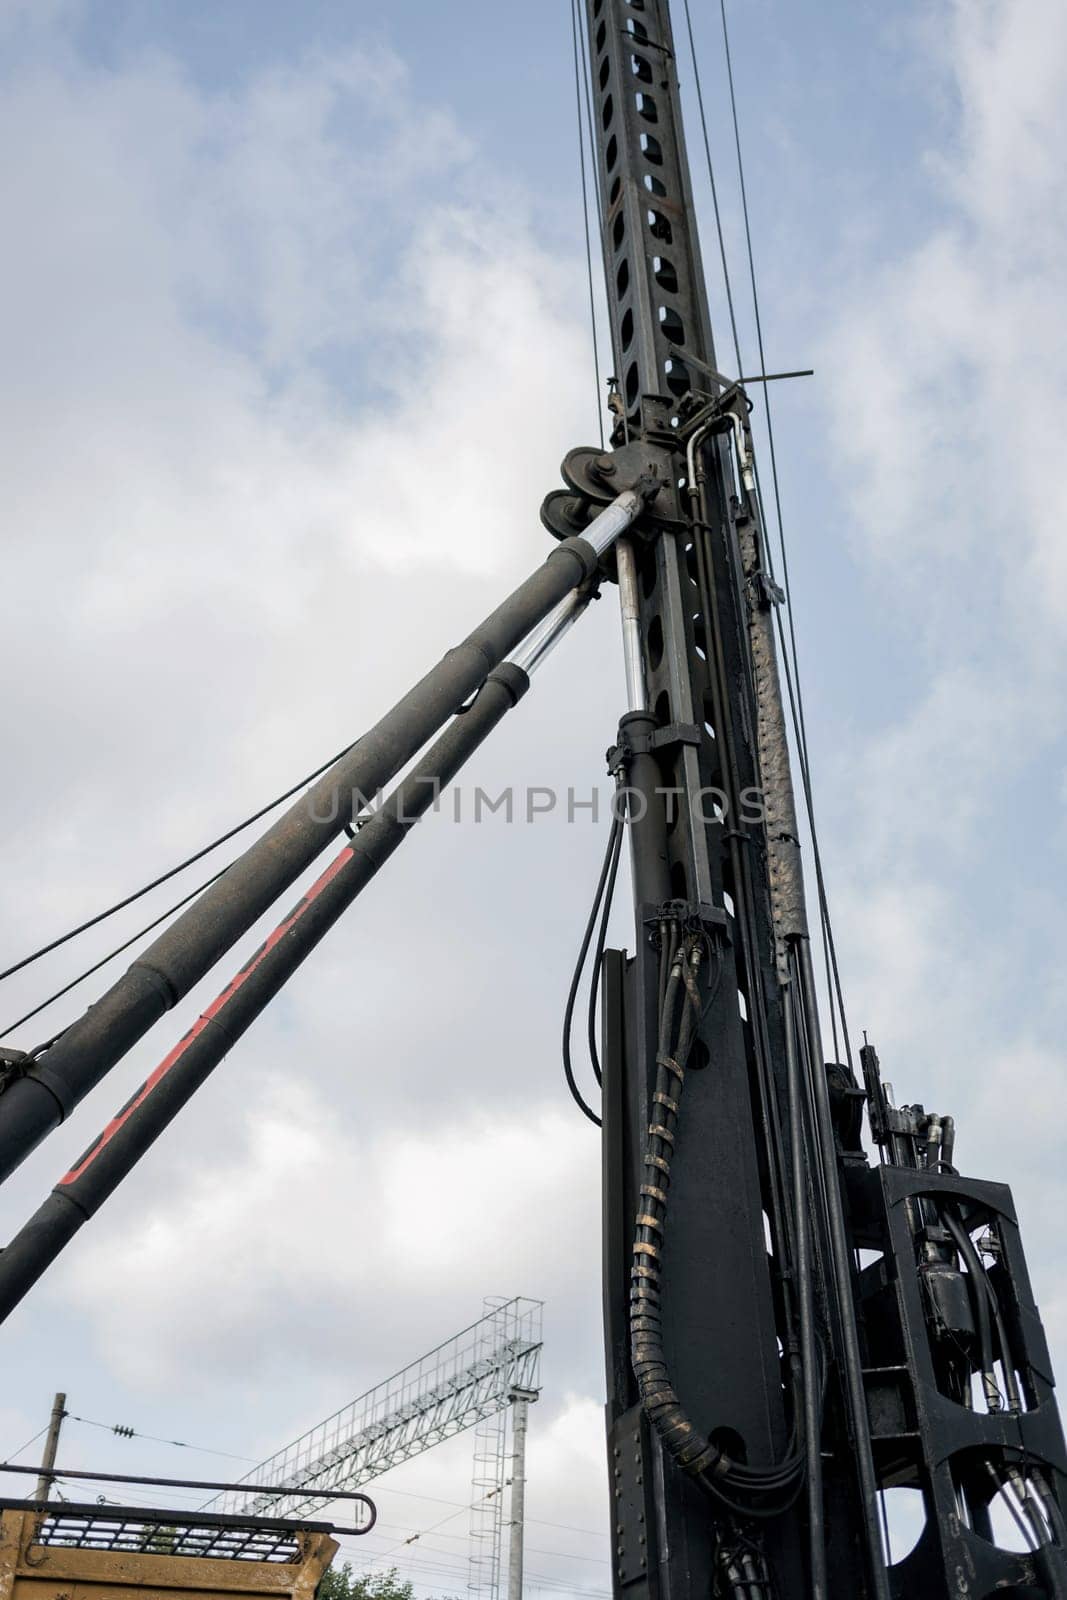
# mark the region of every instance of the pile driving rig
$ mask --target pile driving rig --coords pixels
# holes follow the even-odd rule
[[[528,687],[531,674],[606,579],[618,582],[623,616],[627,703],[610,756],[618,800],[602,885],[611,881],[628,836],[635,898],[634,954],[596,948],[602,1008],[602,1117],[604,1195],[604,1298],[614,1594],[633,1600],[989,1600],[1067,1600],[1064,1443],[1046,1348],[1007,1188],[957,1174],[952,1118],[893,1103],[872,1047],[827,1065],[820,1030],[776,633],[782,597],[771,568],[755,469],[747,389],[718,372],[694,217],[667,0],[585,0],[585,48],[615,374],[611,447],[572,450],[541,517],[560,542],[543,566],[426,677],[141,955],[95,1006],[40,1052],[8,1052],[0,1097],[0,1176],[5,1176],[344,830],[342,851],[0,1254],[0,1314],[6,1314],[112,1191]],[[914,1488],[923,1530],[907,1557],[892,1561],[882,1523],[885,1490]],[[337,795],[370,795],[414,762],[379,810],[353,820]],[[1019,1528],[1021,1550],[996,1542],[1001,1512]],[[864,1112],[880,1159],[872,1164],[860,1141]]]

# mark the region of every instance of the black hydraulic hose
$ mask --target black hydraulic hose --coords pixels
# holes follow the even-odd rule
[[[728,1458],[690,1419],[672,1385],[663,1341],[660,1260],[666,1230],[671,1174],[687,1060],[704,1010],[695,976],[707,942],[703,935],[679,940],[674,927],[668,957],[670,968],[659,1018],[655,1088],[650,1109],[652,1119],[643,1160],[646,1181],[640,1186],[641,1208],[637,1218],[631,1272],[630,1341],[632,1367],[645,1412],[668,1454],[682,1471],[735,1515],[759,1519],[779,1516],[803,1488],[804,1463],[796,1448],[796,1422],[783,1460],[768,1468],[752,1468]],[[672,1049],[679,987],[684,985],[682,1017]],[[739,1503],[737,1495],[757,1498]]]
[[[612,865],[616,863],[621,842],[622,824],[621,817],[616,810],[613,818],[593,902],[583,935],[565,1007],[562,1038],[562,1055],[565,1077],[573,1099],[588,1119],[599,1127],[602,1119],[595,1113],[582,1096],[574,1074],[571,1047],[571,1036],[578,991],[588,952],[609,878],[613,880]],[[599,1065],[594,1054],[594,1070],[598,1085],[601,1080]]]
[[[723,774],[735,819],[740,816],[739,784],[727,698],[725,657],[719,615],[712,596],[713,558],[703,450],[694,456],[695,473],[689,487],[698,587],[715,669],[710,675],[716,727],[721,730]],[[796,1243],[793,1234],[793,1220],[784,1195],[784,1141],[777,1099],[769,1080],[770,1043],[763,1008],[758,1006],[753,1031],[759,1089],[759,1105],[770,1158],[771,1204],[776,1248],[795,1270]],[[743,941],[746,980],[750,993],[758,993],[760,984],[752,956],[760,941],[753,911],[755,896],[748,853],[739,849],[737,823],[728,833],[737,920],[747,935]],[[803,1460],[789,1452],[777,1469],[755,1471],[731,1462],[727,1482],[735,1487],[764,1494],[793,1483],[793,1499],[803,1478]],[[744,1508],[727,1499],[719,1483],[705,1485],[729,1508],[742,1515],[777,1515],[783,1508],[779,1506],[762,1511]],[[786,1325],[794,1327],[793,1288],[788,1272],[779,1279]],[[738,605],[743,612],[745,598],[738,592]]]
[[[1060,1550],[1046,1542],[1041,1542],[1034,1553],[1034,1565],[1046,1589],[1048,1600],[1067,1600],[1067,1580],[1064,1575],[1064,1567]]]
[[[1057,1541],[1061,1545],[1067,1544],[1067,1526],[1062,1512],[1040,1468],[1035,1468],[1031,1475],[1031,1484],[1040,1501],[1049,1524],[1053,1531]]]
[[[703,1472],[721,1470],[722,1452],[689,1421],[673,1388],[663,1345],[660,1268],[679,1104],[685,1076],[686,1059],[694,1034],[694,1008],[689,986],[695,981],[688,968],[700,961],[700,947],[686,942],[674,953],[659,1021],[656,1084],[650,1109],[651,1123],[643,1161],[645,1182],[640,1185],[641,1203],[632,1250],[630,1336],[632,1367],[645,1412],[669,1456],[687,1474],[697,1480]],[[673,1023],[678,991],[684,982],[686,986],[679,1039],[672,1052]]]
[[[619,746],[628,745],[623,780],[628,801],[627,829],[629,836],[632,888],[638,919],[661,906],[673,896],[667,847],[667,823],[664,802],[663,775],[655,755],[646,745],[659,726],[649,710],[624,713],[619,724]]]
[[[659,923],[660,954],[659,965],[659,1010],[658,1015],[661,1019],[666,1007],[668,982],[678,948],[679,938],[678,922],[674,919],[662,918]],[[664,937],[668,942],[664,946]]]
[[[642,508],[642,495],[627,490],[600,517],[611,521],[613,533],[601,541],[593,523],[584,538],[570,538],[554,548],[544,563],[409,692],[201,896],[140,955],[122,977],[27,1072],[11,1081],[3,1093],[0,1123],[0,1181],[9,1176],[39,1141],[60,1122],[166,1011],[180,1001],[344,828],[351,815],[352,799],[374,796],[482,684],[487,676],[570,591],[596,573],[600,550],[622,526],[630,526]]]
[[[733,819],[727,836],[737,920],[747,933],[742,942],[746,985],[751,996],[759,993],[761,983],[753,955],[760,945],[753,912],[755,898],[749,850],[739,848],[740,793],[721,622],[713,597],[713,561],[704,451],[696,452],[696,482],[690,486],[689,493],[700,600],[710,646],[709,675],[715,723],[722,741],[722,769]],[[776,1247],[788,1258],[794,1249],[783,1191],[784,1139],[778,1112],[777,1097],[771,1085],[768,1067],[771,1051],[764,1007],[756,1006],[753,1033],[759,1088],[758,1101],[770,1158],[771,1202]],[[779,1279],[787,1323],[792,1321],[792,1294],[788,1275]]]
[[[764,1564],[761,1558],[758,1564],[754,1555],[750,1551],[742,1554],[742,1565],[749,1579],[752,1600],[770,1600],[770,1585],[765,1573]]]
[[[988,1272],[983,1265],[982,1270],[1002,1359],[1002,1364],[1009,1408],[1016,1413],[1023,1411],[1022,1399],[1018,1383],[1007,1330],[996,1290]]]
[[[811,1225],[806,1144],[809,1121],[805,1114],[796,1031],[797,1023],[793,988],[785,992],[785,1026],[793,1188],[795,1259],[799,1312],[801,1375],[806,1469],[809,1555],[811,1578],[811,1600],[825,1600],[828,1595],[822,1460],[821,1451],[822,1419],[821,1388],[817,1364]]]
[[[598,1005],[601,973],[609,923],[622,848],[623,832],[621,817],[618,822],[606,885],[604,889],[599,928],[593,954],[587,1017],[587,1035],[592,1067],[598,1085],[603,1081],[597,1044]]]
[[[942,1218],[967,1268],[971,1289],[971,1295],[978,1331],[982,1376],[988,1409],[994,1412],[1002,1410],[1002,1399],[996,1381],[987,1283],[984,1269],[968,1232],[956,1215],[951,1204],[941,1208]],[[1005,1368],[1008,1362],[1007,1352],[1003,1351]]]
[[[842,1203],[836,1145],[818,1025],[817,997],[808,939],[795,941],[793,967],[799,1001],[806,1028],[812,1090],[813,1139],[819,1150],[824,1173],[831,1274],[834,1283],[841,1357],[865,1530],[872,1600],[890,1600],[877,1512],[877,1487],[871,1447],[870,1425],[853,1295],[851,1256]]]
[[[80,1228],[89,1220],[371,879],[487,735],[524,694],[529,682],[526,673],[512,662],[494,668],[465,714],[456,718],[340,853],[69,1171],[0,1256],[0,1317],[2,1321]]]

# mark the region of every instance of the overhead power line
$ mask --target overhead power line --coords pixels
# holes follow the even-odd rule
[[[468,1535],[427,1530],[422,1532],[403,1525],[383,1522],[380,1518],[375,1526],[375,1531],[389,1529],[396,1533],[402,1532],[415,1535],[415,1539],[403,1541],[405,1545],[430,1537],[464,1543],[468,1542]],[[568,1561],[579,1561],[600,1565],[611,1565],[607,1557],[586,1555],[576,1552],[546,1549],[525,1544],[527,1552]],[[447,1555],[452,1552],[440,1552]]]
[[[130,905],[177,875],[262,818],[324,773],[351,749],[349,745],[294,784],[283,793],[197,851],[137,890],[21,959],[0,973],[0,982],[9,977]]]
[[[582,85],[584,61],[584,51],[580,51],[579,36],[578,0],[571,0],[571,19],[577,116],[578,146],[587,273],[598,428],[601,449],[605,442],[599,360],[594,278],[589,211],[585,140],[583,128],[583,106]],[[590,157],[596,179],[596,153],[590,126]]]
[[[592,1530],[526,1515],[525,1522],[597,1538],[608,1538],[609,1534],[607,1529]],[[453,1501],[437,1496],[422,1494],[416,1491],[403,1490],[387,1485],[384,1492],[435,1504],[447,1505],[460,1510],[470,1509],[466,1503]]]
[[[178,1440],[144,1433],[123,1424],[109,1424],[68,1413],[68,1420],[102,1429],[122,1438],[136,1438],[223,1457],[252,1465],[257,1465],[255,1458],[250,1458],[231,1452]]]
[[[0,1031],[0,1038],[5,1037],[42,1012],[128,949],[219,880],[234,863],[230,863],[173,904],[151,921],[20,1017]],[[62,1034],[58,1034],[44,1044],[36,1046],[32,1054],[38,1054],[58,1039]]]
[[[785,608],[776,608],[775,619],[805,801],[815,872],[830,1021],[836,1055],[839,1017],[846,1060],[852,1067],[852,1051],[816,821],[782,504],[769,386],[773,376],[767,369],[763,331],[725,0],[719,0],[719,6],[748,268],[760,373],[743,381],[760,383],[768,442],[781,569],[781,584],[785,597]],[[738,374],[744,372],[736,314],[708,129],[689,0],[683,0],[702,134]],[[758,466],[755,467],[755,490],[764,527],[768,526]],[[774,580],[774,560],[768,539],[767,552],[769,575]],[[780,613],[786,611],[789,638]],[[781,376],[808,376],[806,370]]]
[[[45,1424],[34,1436],[16,1450],[6,1454],[4,1459],[8,1461],[12,1461],[40,1439],[48,1430],[49,1424]]]
[[[0,982],[120,911],[171,879],[276,808],[332,767],[347,751],[341,751],[268,804],[171,869],[137,891],[24,958],[0,974]],[[108,952],[0,1031],[1,1040],[48,1008],[182,909],[220,879],[234,865],[231,861]],[[59,1038],[59,1034],[37,1047],[31,1054],[38,1054]]]

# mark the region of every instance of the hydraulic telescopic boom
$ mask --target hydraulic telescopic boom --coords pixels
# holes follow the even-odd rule
[[[626,490],[592,527],[555,549],[538,569],[414,687],[204,893],[138,956],[125,974],[45,1051],[8,1076],[0,1100],[0,1183],[52,1128],[56,1127],[165,1012],[179,1002],[352,820],[352,797],[376,795],[482,684],[490,673],[571,590],[595,576],[602,553],[639,514],[654,484],[642,488]]]
[[[473,680],[473,698],[466,707],[451,698],[449,725],[372,815],[359,817],[365,790],[346,786],[362,769],[346,757],[289,812],[307,837],[309,822],[336,832],[347,825],[353,837],[67,1173],[0,1255],[0,1321],[8,1315],[70,1240],[93,1215],[374,876],[500,720],[525,695],[531,675],[581,614],[600,580],[601,561],[620,534],[636,524],[664,486],[650,470],[590,521],[584,536],[562,543],[535,576],[401,703],[422,716],[420,691],[428,691],[437,719],[444,695]],[[400,722],[386,760],[397,765],[396,750],[408,748],[412,723],[393,711],[352,750],[377,750],[390,723]],[[195,952],[186,969],[204,959],[205,922],[190,918],[189,938]],[[512,660],[485,667],[525,634],[524,642]],[[241,859],[255,861],[266,843],[281,832],[280,824]],[[161,940],[131,970],[133,984]],[[232,913],[235,925],[248,917],[243,899]],[[97,1009],[93,1007],[83,1020],[92,1036]],[[105,1030],[102,1056],[115,1049]],[[1,1119],[12,1087],[0,1099]],[[125,979],[110,992],[122,996]],[[280,877],[289,867],[275,863]],[[205,929],[213,937],[209,911]]]

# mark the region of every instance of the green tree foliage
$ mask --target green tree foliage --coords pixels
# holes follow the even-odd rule
[[[415,1600],[412,1582],[400,1580],[396,1568],[359,1574],[353,1574],[351,1563],[346,1562],[340,1567],[331,1567],[323,1576],[316,1592],[316,1600]]]

